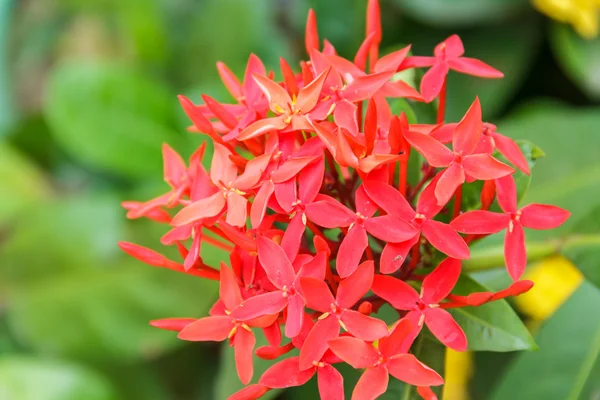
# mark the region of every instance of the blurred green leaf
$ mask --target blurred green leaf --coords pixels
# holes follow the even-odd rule
[[[124,236],[125,220],[117,198],[109,194],[101,194],[96,192],[89,195],[53,200],[37,203],[26,209],[10,234],[0,246],[0,260],[4,266],[0,270],[0,281],[10,286],[17,285],[26,285],[36,280],[42,280],[58,276],[62,273],[86,268],[90,265],[108,265],[115,260],[115,255],[122,255],[115,243]]]
[[[530,350],[536,348],[536,344],[523,323],[514,311],[505,300],[500,300],[477,307],[469,307],[449,309],[450,312],[466,334],[468,341],[468,349],[475,351],[497,351],[502,352],[520,350]],[[486,292],[490,290],[466,275],[462,275],[453,292],[459,295],[467,295],[474,292]]]
[[[600,290],[588,283],[583,283],[571,297],[545,324],[535,338],[541,348],[538,352],[523,353],[518,356],[502,380],[491,398],[495,400],[505,399],[522,400],[538,399],[553,400],[566,400],[593,399],[600,391],[600,315],[595,308],[600,302]]]
[[[543,236],[556,236],[570,231],[596,207],[600,204],[600,160],[598,153],[600,138],[597,131],[600,124],[600,109],[573,109],[555,104],[536,102],[522,107],[519,112],[499,124],[498,131],[517,139],[530,140],[544,150],[546,157],[537,162],[533,179],[528,192],[521,204],[538,203],[547,203],[565,208],[572,213],[572,217],[560,228],[549,231],[527,231],[528,239]],[[578,136],[574,143],[573,134]]]
[[[526,0],[488,0],[484,1],[462,0],[396,0],[396,4],[404,11],[408,14],[418,19],[431,24],[440,25],[476,25],[481,24],[487,21],[497,21],[517,13],[523,9],[527,8],[528,4]]]
[[[11,36],[9,35],[12,9],[14,4],[12,0],[0,1],[0,135],[5,132],[5,129],[12,123],[15,118],[12,101],[11,79],[9,75],[8,54]]]
[[[48,195],[50,191],[48,183],[42,173],[32,162],[8,145],[0,143],[0,225],[4,224],[12,218],[16,217],[24,208]]]
[[[171,317],[199,317],[205,315],[215,299],[217,286],[211,282],[157,269],[133,261],[96,268],[83,265],[80,271],[48,278],[19,288],[13,292],[7,310],[10,327],[21,342],[42,353],[96,360],[108,360],[126,362],[141,358],[150,359],[181,345],[175,334],[148,326],[148,320]]]
[[[256,53],[270,69],[278,65],[280,55],[289,60],[288,51],[284,38],[275,23],[275,13],[276,9],[271,2],[256,2],[244,0],[206,0],[198,3],[197,12],[191,14],[189,29],[184,38],[185,41],[178,61],[178,67],[183,70],[186,78],[185,84],[216,84],[221,85],[215,64],[218,60],[224,62],[241,78],[245,68],[246,62],[250,53]],[[213,97],[214,93],[206,92]]]
[[[563,249],[563,255],[567,258],[581,271],[588,281],[600,288],[600,235],[595,235],[591,236],[588,236],[583,240],[573,243],[566,242]],[[598,218],[598,213],[590,216],[590,218]]]
[[[0,358],[0,398],[9,400],[117,400],[115,392],[109,383],[105,378],[90,370],[78,365],[64,362],[17,356]]]
[[[565,24],[554,23],[551,28],[550,37],[553,52],[559,63],[565,72],[580,89],[594,99],[600,99],[600,56],[600,38],[592,39],[584,39]]]
[[[84,164],[128,176],[137,177],[160,173],[162,165],[160,147],[164,141],[173,145],[182,138],[173,128],[175,118],[172,105],[176,100],[158,81],[147,78],[134,70],[113,64],[85,63],[63,63],[53,71],[48,84],[44,111],[58,143],[75,158]]]
[[[136,0],[120,1],[116,0],[114,14],[117,15],[122,29],[133,43],[137,58],[146,66],[150,63],[159,65],[164,64],[167,60],[167,39],[169,36],[168,29],[165,22],[160,1],[154,0]]]

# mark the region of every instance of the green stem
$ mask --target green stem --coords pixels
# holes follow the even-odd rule
[[[575,235],[561,239],[558,239],[540,242],[526,242],[528,262],[535,262],[553,255],[560,254],[566,251],[570,251],[576,248],[588,246],[591,244],[600,244],[600,235]],[[500,267],[504,265],[504,249],[502,244],[496,246],[478,249],[474,249],[471,253],[471,258],[463,263],[463,267],[465,271],[477,271],[491,269]]]

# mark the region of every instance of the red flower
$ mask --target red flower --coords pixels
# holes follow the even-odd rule
[[[487,78],[502,78],[504,75],[499,71],[479,60],[462,56],[464,53],[464,49],[461,39],[456,35],[452,35],[444,41],[436,46],[434,50],[434,57],[426,57],[418,56],[410,57],[402,64],[401,69],[405,69],[415,67],[431,67],[423,77],[421,83],[420,90],[426,102],[430,102],[439,95],[445,83],[447,75],[450,69],[466,74]]]
[[[399,321],[393,330],[384,338],[380,339],[377,348],[370,344],[360,339],[349,337],[341,337],[329,341],[329,346],[333,353],[355,368],[366,368],[353,391],[352,399],[359,400],[366,400],[375,399],[386,392],[390,375],[401,381],[417,386],[435,386],[443,384],[443,378],[432,369],[422,363],[413,354],[407,354],[407,348],[401,345],[411,337],[414,327],[412,321],[404,319]]]
[[[366,261],[358,267],[352,275],[340,282],[335,299],[324,280],[307,277],[300,279],[300,285],[308,306],[310,308],[323,313],[309,334],[300,351],[300,370],[305,370],[320,360],[327,349],[327,341],[338,336],[340,326],[356,337],[369,341],[374,341],[386,335],[388,331],[387,326],[383,321],[364,315],[357,311],[350,309],[370,290],[374,275],[374,265],[372,261]]]
[[[458,187],[468,179],[491,180],[511,174],[515,170],[497,160],[490,155],[484,153],[474,154],[482,132],[481,107],[477,98],[456,128],[453,135],[453,152],[432,137],[427,135],[408,131],[404,134],[408,142],[425,157],[429,164],[434,167],[448,167],[440,173],[440,177],[435,190],[435,195],[440,205],[446,204],[450,199]]]
[[[244,301],[231,315],[236,319],[245,320],[251,319],[266,315],[278,313],[287,307],[286,330],[286,337],[295,337],[300,332],[302,325],[305,300],[297,280],[304,276],[320,280],[324,280],[325,272],[325,255],[321,254],[305,264],[296,271],[282,248],[272,241],[263,237],[257,237],[258,251],[259,260],[271,282],[279,290],[255,296]]]
[[[196,341],[221,341],[230,339],[235,351],[235,358],[238,375],[243,384],[248,384],[253,374],[252,352],[255,345],[255,338],[250,327],[266,327],[272,324],[277,316],[269,316],[245,322],[239,321],[231,317],[231,311],[240,305],[242,299],[239,287],[230,268],[222,264],[220,276],[220,300],[223,305],[223,310],[215,306],[212,311],[212,316],[199,319],[191,323],[186,319],[184,324],[180,322],[181,330],[178,336],[181,340]],[[153,322],[153,326],[174,330],[173,320],[161,320]]]
[[[373,217],[376,211],[376,206],[372,203],[361,186],[356,193],[356,206],[358,212],[354,213],[336,200],[332,198],[321,195],[313,202],[306,206],[306,214],[310,220],[321,226],[328,228],[348,227],[348,232],[342,241],[338,252],[337,265],[337,271],[341,278],[347,277],[355,271],[368,244],[367,232],[380,239],[387,242],[402,242],[415,236],[418,232],[416,228],[397,216],[389,215]]]
[[[527,262],[524,227],[535,229],[553,229],[563,224],[571,216],[568,211],[552,205],[531,204],[517,210],[517,195],[515,182],[512,175],[496,180],[497,200],[504,213],[498,213],[480,210],[470,211],[459,216],[450,223],[459,232],[475,234],[494,234],[506,229],[504,253],[506,266],[510,275],[515,281],[519,279],[524,271]]]
[[[392,277],[379,275],[375,277],[372,287],[373,292],[390,303],[396,309],[410,311],[406,317],[414,322],[418,328],[417,335],[424,323],[440,342],[457,351],[465,351],[467,347],[467,340],[463,331],[449,313],[439,307],[441,301],[448,296],[458,280],[461,269],[461,264],[459,260],[448,258],[439,264],[437,268],[424,279],[420,296],[408,283]]]
[[[247,140],[270,132],[283,130],[288,128],[292,130],[312,130],[312,127],[306,117],[314,110],[318,103],[322,89],[328,74],[330,70],[325,70],[309,84],[299,90],[298,97],[292,98],[285,89],[270,79],[256,74],[254,78],[261,89],[269,101],[269,108],[278,116],[260,120],[246,127],[240,134],[237,139],[240,140]],[[316,119],[322,119],[326,118],[327,114],[321,115]]]
[[[182,209],[173,219],[172,224],[176,226],[182,226],[201,219],[215,217],[227,211],[226,223],[239,227],[245,225],[247,216],[247,206],[246,191],[255,186],[259,181],[268,161],[268,157],[256,158],[248,162],[244,174],[238,176],[238,168],[231,160],[232,153],[224,147],[216,143],[211,166],[210,179],[214,186],[209,190],[213,193],[209,196],[196,201]],[[205,185],[211,185],[208,181]]]
[[[393,273],[402,265],[409,251],[418,241],[421,234],[437,249],[448,256],[459,259],[465,259],[469,257],[469,248],[457,232],[449,225],[434,220],[433,217],[440,212],[442,206],[438,205],[434,195],[434,191],[438,177],[429,184],[421,194],[418,201],[416,213],[398,190],[387,184],[376,181],[366,181],[363,186],[371,199],[382,209],[387,213],[409,222],[416,230],[415,234],[406,241],[402,242],[388,242],[381,255],[381,273]]]

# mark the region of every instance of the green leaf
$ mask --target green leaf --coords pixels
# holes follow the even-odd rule
[[[502,352],[520,350],[530,350],[536,348],[536,344],[523,323],[505,300],[500,300],[477,307],[469,307],[449,309],[450,312],[466,334],[468,341],[468,349],[475,351],[497,351]],[[453,293],[460,295],[467,295],[474,292],[485,292],[490,290],[466,275],[462,275]]]
[[[568,25],[555,23],[551,27],[550,41],[553,52],[563,70],[581,90],[594,99],[600,99],[600,76],[597,71],[600,70],[600,38],[590,39],[585,39],[572,30]]]
[[[229,343],[224,343],[221,348],[220,364],[215,385],[215,399],[226,399],[232,394],[242,389],[244,386],[240,381],[237,373],[234,356],[234,349],[227,344]],[[253,378],[250,384],[257,383],[263,373],[271,366],[284,359],[293,355],[297,355],[297,351],[294,351],[276,360],[264,360],[254,356],[254,371]],[[253,329],[256,339],[256,344],[255,349],[269,344],[260,329]],[[268,392],[265,396],[261,398],[266,400],[274,398],[282,392],[279,390],[273,390]]]
[[[4,266],[0,270],[0,282],[7,286],[25,285],[36,280],[42,280],[54,277],[64,272],[81,270],[91,265],[110,265],[121,252],[116,245],[117,241],[123,239],[126,221],[116,196],[96,192],[88,195],[77,196],[67,199],[58,199],[35,203],[23,211],[18,223],[0,246],[0,260]]]
[[[149,320],[172,317],[198,317],[206,315],[215,298],[217,287],[215,283],[163,270],[156,269],[134,261],[97,267],[83,265],[79,271],[47,278],[40,281],[16,288],[11,294],[7,312],[10,327],[22,343],[42,353],[93,360],[110,360],[124,362],[140,359],[152,359],[182,344],[173,333],[157,329],[148,325]]]
[[[577,242],[565,243],[563,250],[563,255],[571,261],[584,275],[588,281],[600,288],[600,235],[595,235],[591,236],[586,236],[585,239]]]
[[[48,83],[44,112],[57,142],[73,157],[82,163],[100,169],[132,177],[137,177],[160,173],[162,166],[160,147],[164,141],[174,145],[182,136],[173,129],[175,118],[173,105],[177,100],[159,82],[143,76],[135,71],[119,65],[96,63],[79,63],[63,63],[53,70]]]
[[[521,204],[538,203],[552,204],[568,209],[573,215],[561,228],[547,231],[527,231],[528,239],[560,235],[569,232],[595,208],[600,204],[600,160],[597,149],[600,145],[600,138],[597,128],[600,124],[600,113],[593,109],[574,109],[546,102],[536,102],[524,106],[514,115],[499,124],[498,131],[516,139],[524,139],[534,143],[544,150],[547,156],[536,163],[535,176]],[[574,132],[577,136],[577,145],[573,141],[573,136],[564,132]]]
[[[486,21],[497,21],[512,15],[527,7],[528,5],[526,0],[489,0],[485,1],[459,0],[396,0],[396,4],[404,11],[413,17],[428,23],[436,25],[465,25],[480,24]]]
[[[0,225],[4,224],[11,219],[15,217],[24,209],[36,201],[40,200],[50,192],[48,184],[44,178],[41,171],[29,160],[11,147],[5,144],[0,144]]]
[[[588,283],[583,283],[565,304],[543,326],[535,338],[541,348],[538,352],[524,353],[518,356],[492,396],[493,400],[507,399],[520,400],[538,399],[553,400],[566,400],[593,399],[600,391],[600,315],[595,308],[600,302],[600,290]]]
[[[17,356],[0,358],[0,398],[10,400],[76,400],[80,399],[93,400],[114,400],[118,398],[107,380],[93,371],[78,365],[64,362]]]
[[[6,56],[9,54],[9,49],[11,42],[10,28],[12,20],[11,17],[12,10],[15,5],[13,1],[7,0],[0,3],[0,136],[13,122],[15,118],[13,107],[14,101],[11,101],[11,78],[9,75],[9,63]]]

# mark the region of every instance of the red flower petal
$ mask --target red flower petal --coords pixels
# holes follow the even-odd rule
[[[297,294],[288,296],[288,306],[285,330],[285,334],[287,338],[292,338],[298,335],[302,327],[303,318],[305,302],[303,297],[299,294]]]
[[[303,221],[303,214],[297,213],[291,220],[287,227],[282,239],[281,243],[281,247],[284,251],[288,259],[294,259],[298,253],[303,236],[306,228]]]
[[[317,156],[308,156],[306,157],[298,157],[290,158],[273,173],[271,177],[275,183],[280,183],[286,181],[293,178],[303,169],[309,164],[318,158]]]
[[[512,230],[510,225],[506,232],[504,248],[505,262],[510,276],[516,281],[520,279],[526,267],[527,261],[525,242],[525,236],[523,228],[521,224],[512,222]]]
[[[331,304],[336,303],[327,284],[322,280],[309,277],[301,277],[299,280],[299,284],[306,302],[307,307],[320,312],[329,312],[331,309]]]
[[[275,114],[281,114],[281,110],[288,110],[292,103],[292,100],[286,90],[277,83],[265,76],[253,74],[253,79],[267,98],[269,102],[269,107]]]
[[[306,114],[314,108],[318,102],[323,86],[328,75],[331,68],[329,68],[322,72],[309,84],[300,89],[295,106],[299,111],[300,109],[302,114]]]
[[[461,261],[453,258],[446,258],[428,275],[424,278],[422,286],[422,301],[428,304],[437,304],[448,296],[458,281],[461,271]]]
[[[434,247],[443,253],[453,258],[462,259],[468,259],[470,255],[468,246],[460,236],[451,226],[435,220],[427,220],[423,223],[422,230],[423,234]]]
[[[358,338],[370,342],[380,339],[388,335],[388,329],[386,323],[380,320],[363,314],[357,311],[351,310],[344,310],[341,315],[340,318],[349,333]]]
[[[343,308],[350,308],[356,304],[369,290],[373,281],[374,275],[374,265],[373,261],[365,261],[356,269],[354,273],[347,278],[341,281],[338,287],[337,296],[336,295],[337,303]]]
[[[300,352],[300,369],[303,370],[313,367],[313,362],[319,362],[327,350],[329,341],[338,337],[340,327],[338,321],[334,316],[331,315],[323,319],[318,320],[306,338]]]
[[[344,337],[340,337],[329,341],[329,347],[334,354],[343,360],[354,368],[367,368],[378,362],[380,355],[378,351],[370,344],[360,339],[346,336]]]
[[[462,154],[471,154],[479,142],[483,129],[481,105],[477,97],[461,121],[457,124],[453,137],[453,150]]]
[[[506,213],[513,213],[517,211],[517,195],[515,182],[513,176],[509,175],[500,179],[496,179],[496,187],[497,199],[500,206],[502,210]]]
[[[312,49],[319,50],[319,38],[318,34],[317,25],[316,15],[313,9],[309,9],[305,31],[305,47],[307,54],[310,54]]]
[[[242,97],[241,88],[241,84],[239,80],[223,62],[217,62],[217,69],[221,79],[223,83],[232,96],[236,99]]]
[[[298,175],[298,197],[303,203],[307,204],[313,201],[321,188],[325,169],[325,165],[322,158],[321,158],[302,169]]]
[[[210,197],[194,202],[180,210],[174,217],[172,221],[172,226],[182,226],[199,220],[205,218],[213,217],[219,215],[225,207],[226,200],[221,192],[217,192]]]
[[[405,318],[398,321],[398,322],[388,336],[379,340],[379,344],[378,346],[380,353],[387,357],[391,357],[398,354],[406,353],[410,347],[412,341],[407,345],[406,341],[412,339],[414,335],[413,334],[417,326],[410,320]]]
[[[236,280],[236,278],[232,269],[221,262],[220,269],[220,279],[219,296],[225,305],[227,310],[232,310],[236,307],[242,302],[242,298],[239,286]]]
[[[299,369],[299,357],[290,357],[275,364],[265,371],[265,373],[260,378],[259,383],[273,389],[278,388],[285,388],[303,385],[305,383],[313,376],[315,371],[314,369],[302,370]]]
[[[474,210],[460,215],[453,220],[450,225],[454,229],[459,232],[470,234],[493,234],[499,232],[507,227],[510,220],[510,215],[480,210]]]
[[[318,387],[321,400],[344,400],[344,391],[343,378],[340,372],[330,365],[326,365],[323,367],[319,367],[317,371]]]
[[[387,71],[391,70],[396,71],[405,59],[409,52],[411,47],[410,45],[409,45],[401,49],[388,54],[380,58],[376,63],[374,67],[374,72],[380,72]]]
[[[373,218],[368,218],[365,222],[365,227],[370,234],[386,242],[390,242],[399,243],[410,239],[419,233],[417,229],[407,222],[393,215],[387,215]]]
[[[233,320],[228,316],[212,316],[199,319],[192,323],[187,325],[178,335],[179,339],[190,341],[222,341],[228,338],[231,331],[235,327]]]
[[[467,348],[467,340],[463,331],[453,318],[449,312],[440,308],[430,308],[425,311],[425,323],[435,337],[448,347],[456,351],[465,351]],[[421,385],[428,385],[430,384],[424,383]]]
[[[372,284],[371,290],[377,295],[390,303],[394,308],[402,310],[412,310],[420,300],[419,294],[407,283],[396,278],[390,276],[376,275]]]
[[[346,130],[355,138],[358,134],[359,129],[358,125],[357,112],[358,109],[356,105],[351,102],[346,100],[338,101],[333,112],[334,119],[337,126]]]
[[[169,319],[154,320],[150,321],[150,325],[160,329],[173,331],[180,332],[184,328],[191,323],[195,322],[198,319],[192,318],[167,318]]]
[[[287,127],[288,125],[281,116],[276,117],[261,119],[244,128],[237,137],[237,140],[241,141],[246,140],[260,136],[270,132],[281,130]]]
[[[245,328],[238,328],[233,339],[235,361],[237,372],[241,382],[246,385],[251,381],[253,374],[253,351],[256,341],[253,333]]]
[[[446,79],[449,70],[448,63],[438,60],[425,74],[422,79],[420,85],[420,92],[427,103],[433,101],[440,93]]]
[[[416,244],[419,239],[420,235],[416,234],[412,239],[399,243],[387,243],[382,252],[380,262],[380,272],[383,274],[390,274],[398,270],[404,262],[411,248]]]
[[[262,223],[264,216],[266,212],[268,202],[274,192],[274,185],[272,181],[265,181],[263,183],[255,196],[251,209],[250,216],[252,228],[255,229]]]
[[[344,278],[350,276],[356,269],[368,244],[368,239],[366,231],[364,227],[360,225],[354,225],[343,240],[339,248],[336,264],[337,271],[340,277]]]
[[[530,168],[526,158],[522,153],[520,148],[516,142],[510,138],[497,133],[493,133],[489,136],[493,137],[495,148],[503,155],[515,166],[523,172],[528,175],[530,174]]]
[[[462,41],[458,35],[454,34],[449,37],[435,47],[434,54],[438,57],[446,56],[448,58],[456,58],[462,56],[464,53],[464,47]]]
[[[368,368],[361,376],[354,389],[352,395],[352,400],[374,400],[386,392],[388,385],[389,378],[387,370],[384,367],[381,366]]]
[[[507,165],[499,161],[490,155],[488,154],[476,154],[472,155],[464,156],[462,163],[465,173],[474,178],[480,180],[489,180],[503,177],[513,173],[514,169]]]
[[[283,310],[288,303],[288,298],[283,296],[282,291],[275,291],[254,296],[247,299],[236,308],[232,310],[231,317],[241,321],[247,321],[262,316],[267,315],[276,314]]]
[[[259,261],[265,270],[270,281],[277,287],[281,289],[285,286],[291,287],[295,279],[295,272],[283,249],[271,240],[260,236],[255,240],[257,241]]]
[[[420,386],[441,385],[444,381],[440,375],[432,369],[419,361],[413,354],[402,354],[397,356],[388,362],[388,372],[397,379],[411,385]]]
[[[227,210],[226,223],[233,226],[238,227],[245,227],[247,220],[247,206],[248,200],[244,197],[235,192],[229,192],[226,199],[227,203]]]
[[[167,144],[163,142],[162,149],[164,164],[164,178],[167,183],[172,187],[178,187],[181,183],[186,177],[186,166],[183,160],[180,155]]]
[[[465,173],[460,163],[452,163],[448,168],[440,173],[440,177],[435,188],[435,195],[439,206],[447,204],[454,194],[457,188],[465,182]]]
[[[539,230],[556,228],[562,225],[570,216],[570,212],[561,208],[551,205],[535,204],[531,204],[521,208],[521,222],[525,227]]]
[[[326,196],[317,196],[318,201],[306,205],[306,214],[309,219],[316,224],[326,228],[332,228],[347,227],[356,219],[356,215],[349,210],[343,205],[333,198]]]
[[[473,58],[463,57],[452,59],[448,61],[450,68],[458,72],[475,76],[486,78],[496,78],[496,79],[504,77],[504,74],[496,69],[481,61]]]
[[[376,92],[380,90],[383,86],[393,75],[396,71],[387,71],[369,75],[356,77],[343,91],[343,97],[350,102],[358,102],[373,97]]]
[[[404,133],[406,140],[420,153],[424,156],[430,165],[436,167],[444,167],[449,166],[454,159],[454,154],[445,146],[430,136],[420,133],[408,131]]]
[[[390,185],[381,182],[368,180],[364,182],[362,185],[371,199],[380,207],[389,214],[397,216],[409,222],[414,216],[415,212],[408,202],[400,192]]]
[[[417,393],[420,395],[422,399],[427,400],[438,400],[437,396],[430,387],[426,386],[421,386],[417,387]]]

